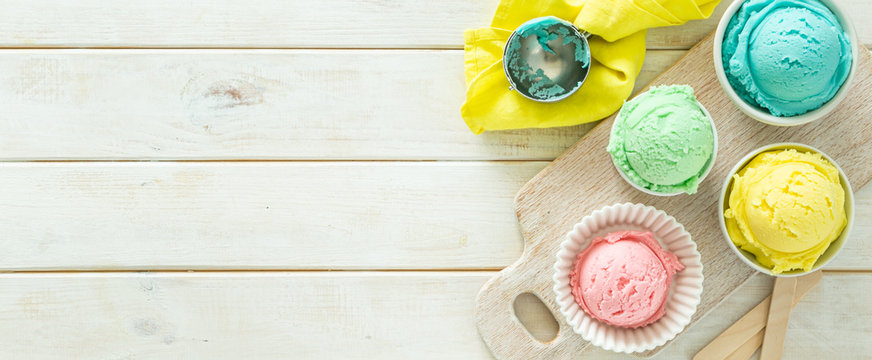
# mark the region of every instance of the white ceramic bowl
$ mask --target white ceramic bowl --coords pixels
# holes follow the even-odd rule
[[[851,44],[852,58],[852,65],[847,79],[831,100],[825,103],[819,108],[797,116],[783,117],[774,116],[766,110],[747,103],[737,94],[727,79],[724,70],[722,56],[722,44],[725,31],[730,20],[746,0],[734,0],[732,4],[728,7],[720,20],[714,36],[713,58],[716,75],[721,86],[727,95],[738,108],[748,116],[766,124],[780,126],[791,126],[800,125],[820,119],[832,112],[847,95],[853,83],[856,69],[859,65],[859,43],[853,23],[839,7],[832,0],[818,0],[832,11],[839,21]]]
[[[831,261],[841,250],[852,229],[854,221],[854,195],[849,181],[841,167],[830,157],[815,147],[798,143],[778,143],[765,146],[752,151],[745,156],[732,168],[724,182],[719,199],[718,209],[720,209],[718,216],[721,229],[725,239],[732,250],[745,264],[762,273],[774,276],[786,277],[801,276],[815,271],[821,268]],[[812,152],[820,154],[838,169],[840,181],[845,193],[845,204],[847,223],[840,236],[830,244],[826,251],[820,256],[810,271],[794,270],[783,272],[779,274],[773,274],[770,269],[759,262],[754,255],[737,247],[732,241],[728,232],[723,214],[726,210],[729,202],[727,198],[733,181],[733,175],[740,171],[749,162],[759,154],[768,151],[786,149],[795,149],[802,152]]]
[[[715,124],[708,110],[698,101],[696,103],[703,112],[710,122],[712,128],[714,141],[712,154],[709,162],[698,182],[701,183],[708,175],[712,169],[717,157],[718,147],[718,136]],[[666,193],[656,192],[641,186],[632,181],[623,171],[614,164],[614,160],[612,163],[620,176],[629,184],[636,189],[650,195],[661,196],[675,196],[684,193],[683,191],[678,191]],[[622,106],[612,125],[612,129],[610,131],[610,137],[614,131],[614,127],[624,107]],[[647,91],[638,95],[636,96],[640,96],[647,93]]]
[[[557,305],[570,326],[586,340],[597,346],[616,352],[630,353],[651,350],[671,340],[687,326],[700,301],[703,288],[703,279],[701,259],[695,243],[681,224],[664,212],[649,206],[625,203],[608,206],[585,217],[568,233],[557,254],[553,279]],[[578,253],[587,246],[593,238],[621,230],[650,231],[665,249],[676,255],[685,268],[674,275],[666,305],[666,312],[662,318],[651,324],[633,329],[614,326],[603,323],[589,316],[575,301],[569,285],[569,274]]]

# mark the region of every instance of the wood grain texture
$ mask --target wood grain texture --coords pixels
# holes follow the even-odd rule
[[[0,274],[0,334],[4,360],[55,359],[193,358],[224,359],[255,358],[332,359],[488,359],[492,358],[477,336],[473,319],[474,293],[494,272],[389,272],[360,272],[156,273],[28,274]],[[795,310],[788,330],[785,357],[789,359],[830,359],[836,350],[840,359],[861,359],[872,351],[872,343],[858,340],[857,335],[872,333],[872,327],[866,319],[872,316],[872,306],[865,298],[865,289],[872,287],[872,274],[827,274],[820,286],[812,290]],[[664,350],[656,359],[685,359],[771,292],[771,280],[759,275],[718,308],[720,316],[709,316],[695,329]],[[626,355],[595,349],[589,357],[603,360],[626,359]]]
[[[709,178],[700,185],[699,192],[693,196],[655,197],[637,191],[619,177],[605,149],[613,118],[604,121],[529,182],[519,193],[516,200],[516,209],[525,241],[525,250],[518,262],[506,268],[483,287],[479,295],[476,316],[481,335],[497,358],[554,357],[566,358],[587,350],[589,344],[569,332],[566,320],[558,316],[561,332],[555,341],[549,344],[533,343],[527,335],[515,328],[505,309],[511,306],[510,299],[522,292],[532,292],[540,296],[553,312],[558,313],[552,290],[552,267],[559,243],[567,231],[585,215],[606,205],[626,202],[646,204],[662,210],[675,217],[693,236],[705,266],[704,295],[688,329],[755,272],[734,256],[723,256],[731,252],[719,229],[717,199],[722,183],[729,169],[746,153],[765,144],[788,141],[806,143],[819,148],[835,159],[845,171],[855,188],[860,189],[872,178],[872,169],[867,165],[872,149],[872,62],[867,52],[863,52],[852,91],[837,110],[819,122],[792,128],[766,126],[743,115],[725,96],[712,71],[712,38],[708,37],[694,48],[674,66],[655,79],[653,84],[689,84],[694,88],[698,99],[711,113],[719,133],[719,155]],[[648,356],[655,355],[659,348],[639,355]]]
[[[3,249],[0,271],[39,270],[238,269],[464,269],[475,268],[498,269],[511,265],[522,254],[523,242],[512,206],[516,191],[549,163],[540,162],[157,162],[0,163],[0,188],[16,190],[0,192],[0,244]],[[872,270],[872,223],[858,221],[842,252],[826,269]],[[872,186],[857,192],[856,219],[872,218]]]
[[[237,51],[195,50],[9,50],[0,52],[0,136],[0,160],[137,160],[296,159],[487,160],[552,160],[594,126],[590,124],[564,128],[516,130],[473,135],[461,119],[459,109],[464,100],[462,51],[241,50]],[[679,51],[650,51],[637,83],[642,87],[684,53]]]
[[[18,50],[0,52],[0,138],[0,160],[120,160],[311,159],[471,160],[480,159],[551,160],[585,133],[592,125],[555,129],[503,131],[476,136],[470,132],[459,115],[464,96],[462,51],[397,51],[253,50],[241,51],[193,50]]]
[[[472,1],[459,0],[430,2],[410,0],[372,0],[354,1],[332,0],[306,1],[254,0],[243,2],[228,0],[193,0],[187,1],[161,0],[133,3],[108,3],[98,0],[69,2],[61,0],[36,0],[23,3],[10,0],[4,0],[0,5],[5,9],[0,16],[0,45],[11,47],[120,47],[269,48],[309,47],[400,48],[461,48],[463,29],[489,25],[498,0]]]
[[[125,4],[102,1],[0,1],[0,47],[31,48],[50,47],[173,48],[169,50],[1,50],[0,61],[0,160],[230,160],[235,159],[328,160],[551,160],[573,144],[590,126],[543,130],[521,130],[472,136],[461,122],[458,109],[463,100],[461,31],[488,24],[498,0],[425,2],[413,0],[234,1],[155,1]],[[387,269],[408,268],[457,269],[505,267],[522,254],[522,240],[509,204],[516,189],[545,164],[475,163],[481,169],[420,169],[380,163],[334,164],[314,171],[309,164],[211,163],[202,182],[183,173],[201,164],[0,164],[0,265],[2,270],[153,269]],[[210,272],[206,273],[0,274],[0,345],[3,359],[229,358],[490,359],[490,354],[475,335],[472,295],[495,273]],[[787,358],[860,358],[872,352],[872,343],[856,340],[870,333],[871,304],[864,299],[872,285],[869,274],[827,274],[827,279],[793,313],[785,350]],[[770,280],[757,275],[719,306],[718,315],[704,318],[658,355],[658,359],[688,358],[771,291]],[[648,32],[648,54],[636,90],[673,63],[714,27],[719,11],[711,19]],[[872,223],[859,221],[844,250],[827,268],[872,270]],[[872,186],[858,191],[857,219],[872,218]],[[853,15],[871,12],[866,0],[843,0]],[[181,50],[185,48],[318,48],[313,50]],[[862,42],[872,44],[872,23],[857,21]],[[623,359],[627,356],[590,348],[592,359]],[[373,47],[455,49],[435,51],[368,49]],[[275,199],[290,207],[258,207]],[[324,48],[368,48],[351,52]],[[332,179],[347,175],[347,184]]]
[[[97,0],[74,1],[52,0],[33,0],[25,2],[2,0],[0,4],[4,10],[0,15],[0,47],[79,47],[216,48],[340,48],[462,48],[462,30],[488,26],[499,0],[451,0],[437,1],[395,0],[364,0],[354,1],[332,0],[309,1],[254,0],[243,3],[230,0],[198,0],[184,1],[160,0],[137,3],[108,3]],[[650,30],[647,47],[655,49],[688,49],[713,29],[729,1],[724,0],[710,19],[690,22],[682,26]],[[869,14],[872,6],[867,0],[837,0],[851,14]],[[864,44],[872,44],[872,25],[860,19],[854,20]]]
[[[163,163],[0,163],[0,188],[13,190],[0,192],[0,248],[4,249],[0,270],[203,269],[448,269],[499,268],[517,258],[523,247],[512,211],[513,194],[547,163],[410,162],[310,163],[255,162]]]
[[[178,359],[409,359],[415,358],[450,359],[488,358],[487,350],[477,337],[472,317],[474,294],[487,275],[476,273],[340,273],[188,273],[0,275],[4,291],[0,292],[0,341],[4,359],[136,359],[145,358]]]

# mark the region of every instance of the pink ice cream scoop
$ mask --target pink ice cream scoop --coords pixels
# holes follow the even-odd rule
[[[569,275],[570,287],[575,300],[587,314],[602,322],[619,327],[636,328],[650,324],[661,318],[665,313],[665,307],[673,275],[684,268],[675,255],[661,248],[651,232],[636,231],[618,231],[593,239],[590,245],[578,254]]]

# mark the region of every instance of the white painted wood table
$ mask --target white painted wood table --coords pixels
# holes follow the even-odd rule
[[[491,356],[476,333],[473,316],[475,294],[486,280],[521,255],[522,244],[511,202],[519,187],[588,130],[592,125],[543,130],[523,130],[471,135],[458,115],[464,94],[461,30],[488,24],[498,0],[337,0],[303,1],[160,0],[127,4],[112,1],[4,0],[0,4],[0,259],[0,355],[4,359],[258,359],[262,358],[485,359]],[[845,249],[827,270],[822,283],[797,306],[790,321],[785,352],[789,359],[870,359],[872,350],[872,186],[857,192],[857,225]],[[663,359],[688,358],[770,292],[772,279],[758,275],[657,357]],[[710,20],[649,32],[647,57],[638,88],[657,75],[713,28],[726,3]],[[552,321],[526,297],[516,303],[531,331],[540,337],[554,331]],[[866,0],[841,0],[855,17],[864,45],[872,42],[871,6]],[[626,357],[601,350],[596,358]]]

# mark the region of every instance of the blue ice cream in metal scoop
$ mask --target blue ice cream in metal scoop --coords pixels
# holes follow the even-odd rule
[[[781,117],[795,116],[817,109],[834,97],[848,77],[852,66],[852,51],[848,37],[837,18],[826,6],[817,0],[747,0],[726,26],[721,54],[727,79],[735,91],[745,102],[766,109],[773,115]]]
[[[586,78],[590,68],[591,58],[586,35],[581,33],[575,26],[568,22],[552,16],[548,16],[531,20],[523,24],[514,31],[508,40],[504,51],[503,64],[505,72],[512,88],[516,90],[522,95],[533,100],[544,102],[552,102],[566,98],[580,88]]]

